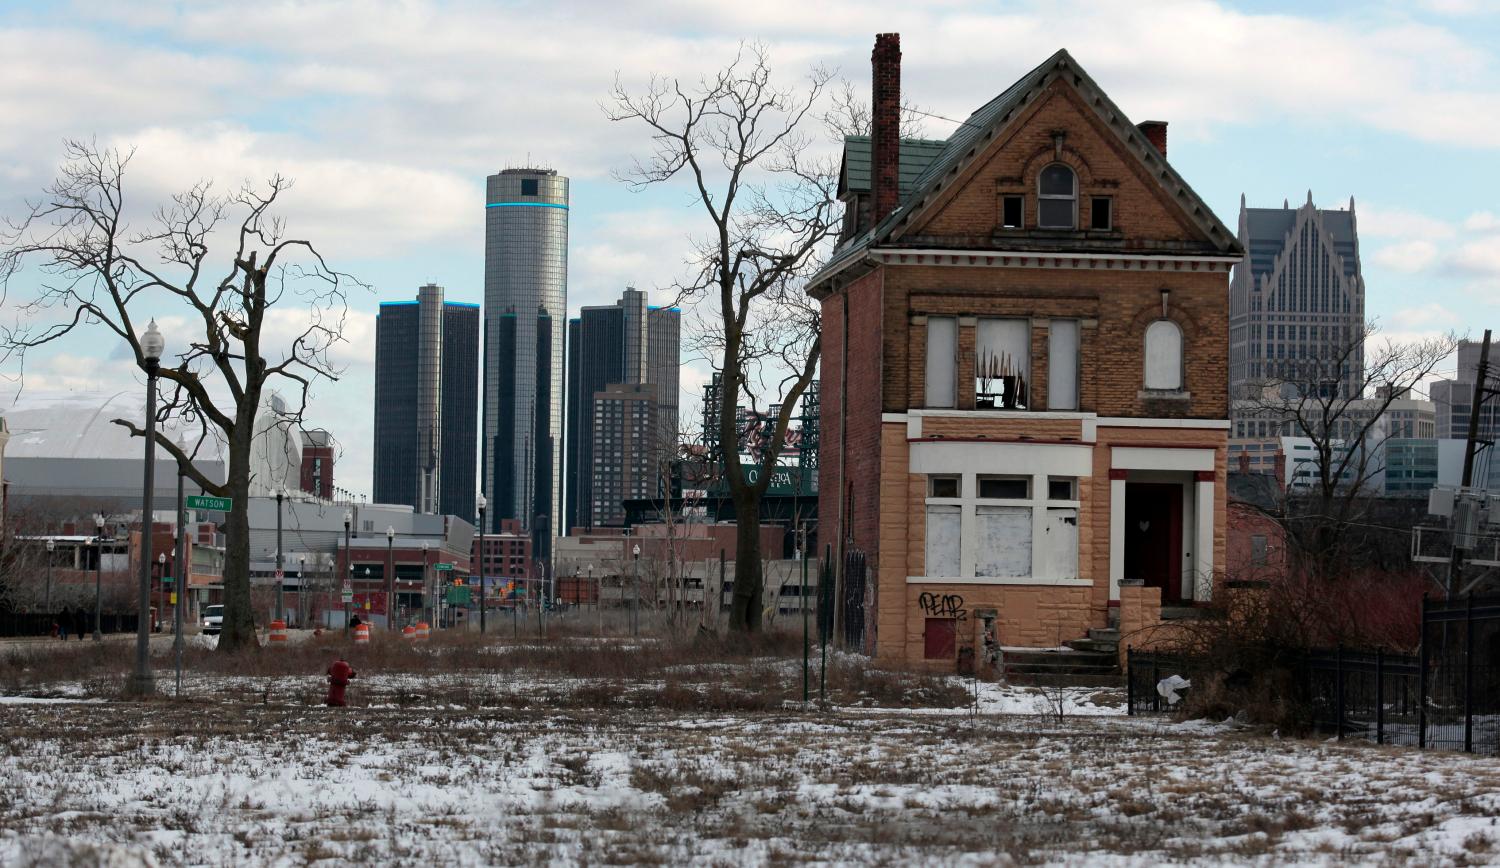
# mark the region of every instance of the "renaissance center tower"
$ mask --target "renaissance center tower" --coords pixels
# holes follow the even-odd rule
[[[497,532],[503,520],[516,519],[535,539],[535,557],[548,558],[559,512],[562,423],[564,339],[567,307],[568,179],[549,169],[509,168],[487,178],[485,271],[483,426],[481,488],[488,500],[488,532]]]

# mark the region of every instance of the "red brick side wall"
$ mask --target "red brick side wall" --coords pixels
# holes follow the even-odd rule
[[[820,537],[837,548],[840,541],[852,532],[853,546],[874,557],[878,547],[881,402],[881,353],[883,272],[878,270],[851,284],[843,293],[824,300],[822,310],[824,351],[821,368]],[[839,525],[840,505],[850,521],[847,529]],[[847,309],[848,353],[844,353],[845,314]],[[846,385],[843,366],[846,355],[848,367]],[[841,444],[846,444],[847,456],[841,453]],[[844,485],[840,487],[841,469]]]

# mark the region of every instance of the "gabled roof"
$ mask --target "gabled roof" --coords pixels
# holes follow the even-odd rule
[[[896,208],[869,231],[845,241],[808,285],[811,291],[866,250],[896,240],[983,151],[988,144],[1056,79],[1069,83],[1103,123],[1144,166],[1148,174],[1204,234],[1216,253],[1235,256],[1243,254],[1234,234],[1220,220],[1065,49],[1060,50],[969,116],[913,183],[911,193],[902,195]]]
[[[851,136],[844,137],[844,151],[838,191],[841,195],[845,193],[868,193],[871,189],[871,140],[869,136]],[[899,177],[899,193],[903,197],[911,193],[917,180],[946,147],[947,141],[909,138],[900,140]]]

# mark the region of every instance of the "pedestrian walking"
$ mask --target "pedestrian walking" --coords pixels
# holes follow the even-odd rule
[[[72,615],[64,608],[59,613],[57,617],[58,631],[58,635],[59,639],[66,641],[71,628]]]
[[[325,701],[328,706],[335,707],[342,707],[346,705],[345,691],[348,684],[357,674],[346,660],[341,656],[327,669],[327,676],[329,684],[328,694]]]
[[[88,615],[82,607],[75,608],[73,617],[74,623],[74,629],[79,640],[83,640],[86,632],[88,632],[89,619]]]

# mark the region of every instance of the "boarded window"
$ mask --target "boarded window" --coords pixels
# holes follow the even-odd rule
[[[1078,510],[1074,508],[1048,508],[1046,512],[1041,537],[1037,544],[1038,576],[1045,578],[1073,579],[1078,577]]]
[[[985,577],[1025,577],[1031,575],[1032,548],[1032,511],[1030,507],[981,506],[976,508],[976,532],[978,537],[975,555],[975,575]]]
[[[1024,319],[979,319],[976,330],[975,381],[978,406],[1009,409],[1025,409],[1029,407],[1030,322]]]
[[[956,654],[956,618],[926,618],[924,628],[924,659],[936,660],[940,659],[953,660]]]
[[[927,320],[925,374],[925,406],[939,408],[955,406],[955,394],[957,335],[957,319],[952,317],[931,317]]]
[[[1251,564],[1257,566],[1263,566],[1267,564],[1268,543],[1266,535],[1255,534],[1251,536]]]
[[[957,506],[932,505],[927,507],[925,575],[935,577],[956,577],[960,575],[961,525],[961,508]]]
[[[1145,369],[1144,384],[1146,389],[1169,390],[1181,390],[1182,384],[1183,353],[1181,329],[1171,320],[1157,320],[1147,328],[1145,336]]]
[[[1047,398],[1049,410],[1074,410],[1078,409],[1079,324],[1078,320],[1052,320],[1049,329]]]

